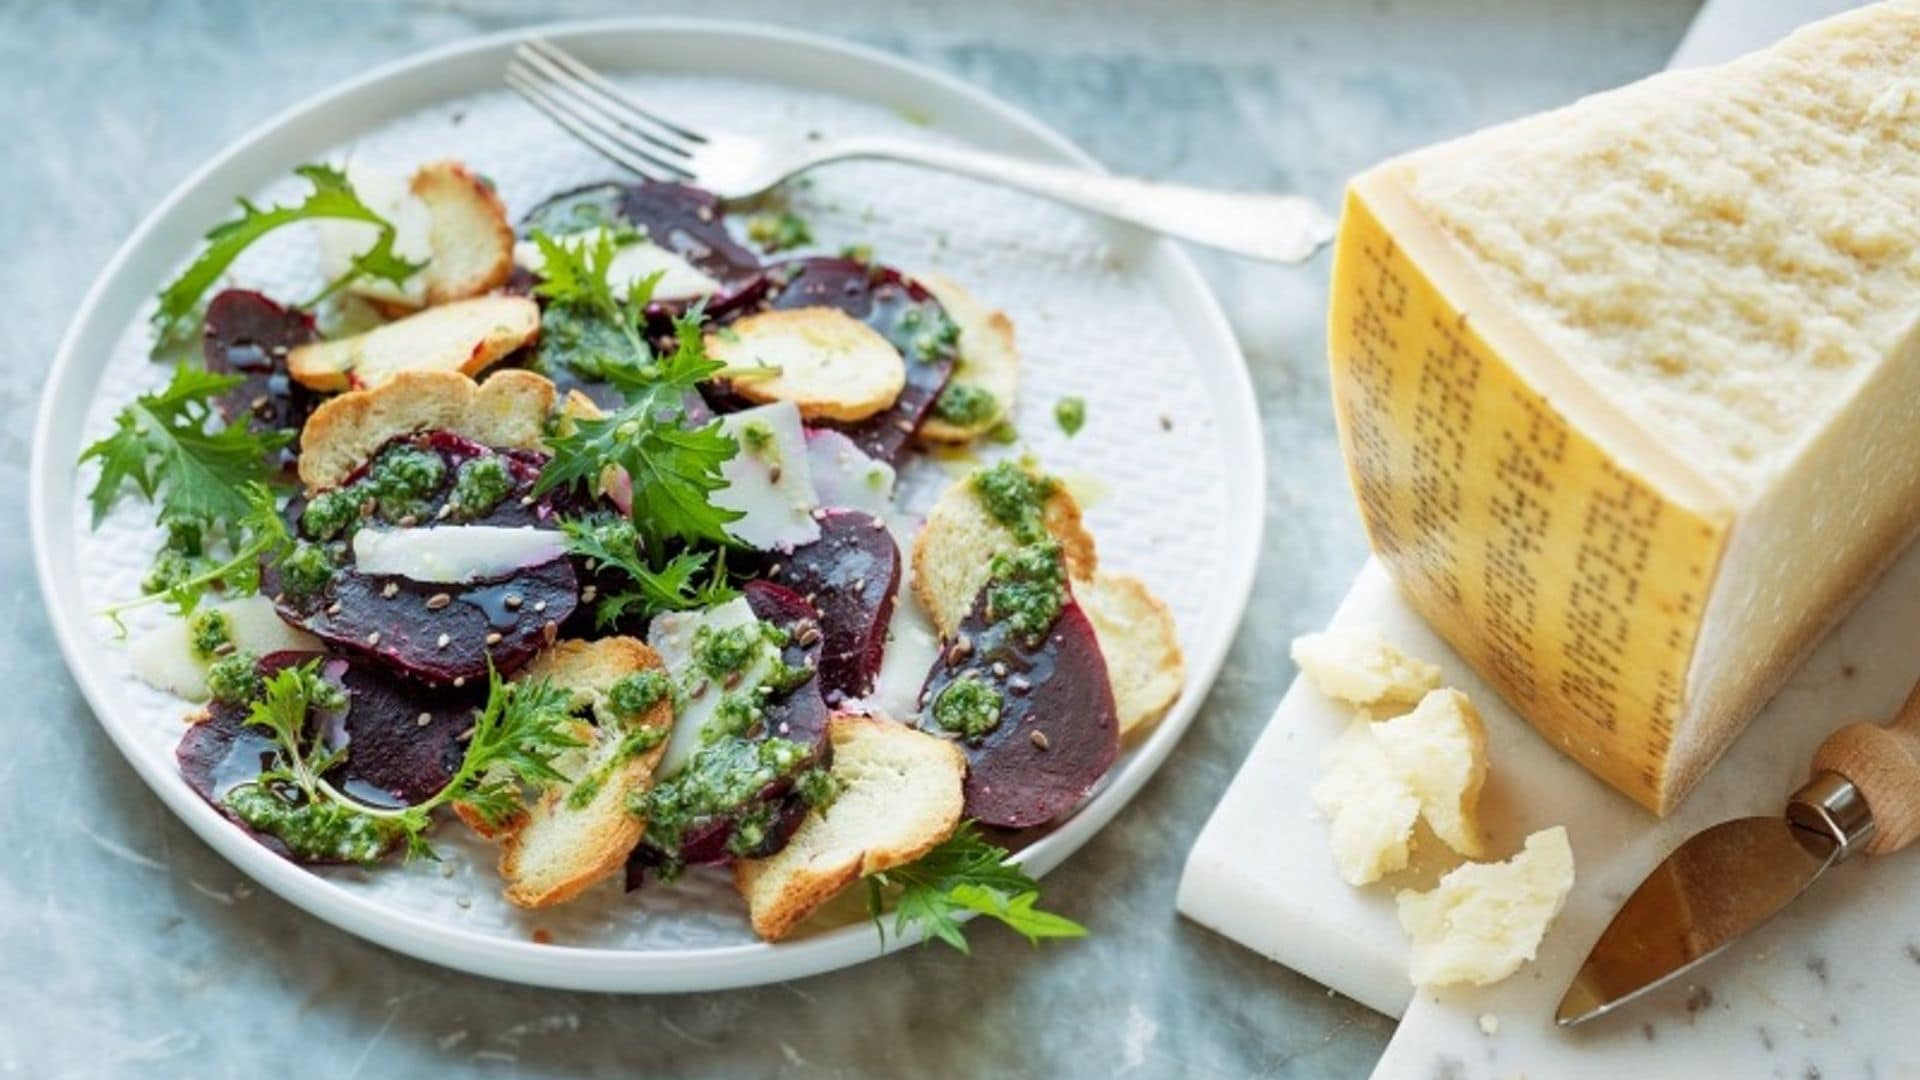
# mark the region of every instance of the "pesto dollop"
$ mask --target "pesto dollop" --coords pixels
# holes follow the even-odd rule
[[[646,713],[661,701],[670,698],[672,691],[672,681],[664,670],[655,668],[632,673],[615,682],[607,693],[608,705],[616,715],[624,720],[636,718]]]
[[[998,400],[991,392],[975,386],[959,384],[951,384],[942,391],[933,408],[934,415],[939,419],[960,426],[970,427],[985,423],[993,418],[998,410]]]
[[[479,518],[489,513],[511,493],[514,485],[513,477],[504,460],[492,454],[467,460],[457,470],[452,495],[456,515],[464,519]]]
[[[1006,623],[1022,636],[1036,638],[1045,634],[1059,617],[1068,600],[1066,575],[1061,547],[1057,541],[1047,538],[992,557],[987,595],[986,616],[990,621]]]
[[[1086,422],[1086,404],[1083,398],[1074,396],[1060,398],[1056,403],[1054,412],[1057,423],[1063,432],[1070,437],[1076,436]]]
[[[973,474],[972,481],[974,488],[991,517],[1014,534],[1021,543],[1031,543],[1046,538],[1044,518],[1046,504],[1056,489],[1056,481],[1017,462],[1003,461]]]
[[[771,254],[812,243],[813,239],[808,223],[790,210],[782,210],[776,213],[763,213],[752,216],[747,222],[747,233],[749,240]]]
[[[726,735],[703,744],[683,768],[651,789],[630,797],[629,811],[646,819],[648,844],[664,852],[678,852],[688,828],[703,819],[738,810],[756,798],[768,785],[798,773],[809,757],[806,746],[780,737],[755,740]],[[745,832],[737,827],[728,847],[736,854],[750,851],[764,836],[764,821],[760,838],[748,843]],[[671,864],[664,872],[672,875]]]
[[[188,627],[190,651],[195,658],[204,662],[211,661],[225,649],[230,649],[232,645],[231,624],[225,613],[214,609],[202,609],[189,618]]]
[[[310,803],[297,796],[283,796],[268,785],[256,782],[239,785],[222,798],[224,805],[249,827],[278,839],[296,858],[309,861],[344,861],[368,865],[379,859],[400,837],[400,828],[385,819],[375,818],[333,802]]]
[[[931,708],[933,718],[940,727],[966,740],[976,742],[999,726],[1004,703],[998,692],[971,671],[954,679],[941,689],[934,699]]]
[[[331,580],[335,571],[334,562],[322,545],[299,540],[278,566],[282,585],[288,595],[296,597],[310,596],[324,589]]]
[[[375,458],[363,476],[346,486],[312,495],[300,516],[300,528],[311,540],[328,541],[348,536],[370,510],[386,522],[404,524],[428,515],[432,500],[446,480],[447,465],[439,454],[402,443],[388,448]]]
[[[208,669],[206,680],[211,698],[217,702],[237,705],[249,702],[258,697],[264,687],[264,681],[258,671],[258,656],[246,651],[236,651],[214,661]]]

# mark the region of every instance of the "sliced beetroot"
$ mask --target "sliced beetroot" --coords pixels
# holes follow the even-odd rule
[[[1078,605],[1070,602],[1044,638],[1034,643],[1003,623],[986,620],[984,590],[929,675],[922,697],[921,728],[937,735],[953,737],[933,720],[932,704],[945,686],[963,676],[980,680],[1000,694],[1001,711],[998,725],[979,739],[958,741],[970,764],[964,787],[964,813],[986,825],[1020,829],[1048,822],[1075,806],[1110,768],[1118,752],[1118,724],[1106,666],[1092,625]]]
[[[639,887],[648,868],[721,862],[736,856],[730,849],[737,823],[747,814],[765,811],[768,816],[763,839],[743,857],[767,857],[783,848],[806,815],[808,808],[789,775],[769,783],[751,800],[728,811],[689,823],[681,834],[677,851],[663,852],[644,837],[629,859],[626,875],[628,889]],[[751,581],[741,590],[755,616],[784,630],[789,639],[782,651],[783,665],[819,671],[823,639],[817,614],[804,598],[787,587],[764,581]],[[810,753],[799,769],[825,764],[830,749],[826,731],[830,714],[820,690],[820,681],[816,676],[778,695],[764,705],[764,718],[754,739],[777,737],[802,744]]]
[[[374,661],[416,680],[435,686],[484,684],[490,664],[503,674],[512,674],[557,637],[559,625],[575,611],[580,593],[572,562],[562,557],[497,578],[463,584],[422,582],[394,575],[366,575],[349,568],[338,570],[325,588],[307,597],[276,596],[276,606],[282,617],[348,653]]]
[[[645,182],[625,185],[610,182],[590,185],[554,195],[528,212],[519,231],[526,237],[538,229],[556,237],[623,222],[645,233],[650,241],[677,254],[722,285],[720,294],[708,302],[708,309],[738,302],[758,290],[761,262],[754,252],[734,239],[725,226],[725,212],[715,194],[681,184]]]
[[[818,672],[822,666],[824,636],[816,609],[790,587],[765,581],[750,581],[741,590],[755,616],[786,631],[788,638],[781,660],[788,668],[805,668]],[[766,734],[798,742],[818,752],[825,747],[829,712],[824,700],[820,679],[816,676],[775,699],[766,707]]]
[[[835,509],[819,517],[820,535],[816,541],[799,547],[769,569],[769,580],[793,589],[817,611],[823,636],[819,681],[828,705],[869,693],[881,663],[888,626],[900,581],[901,557],[890,533],[879,519],[857,510]]]
[[[282,306],[262,294],[249,290],[227,289],[216,295],[209,305],[203,325],[202,351],[206,368],[211,372],[242,375],[243,381],[221,397],[217,407],[229,423],[243,416],[255,431],[287,431],[297,433],[319,401],[319,395],[292,381],[287,370],[286,355],[294,347],[314,340],[318,333],[309,314]],[[290,467],[298,452],[293,442],[276,453],[276,465]]]
[[[379,669],[313,653],[283,652],[263,657],[258,667],[263,676],[297,664],[323,660],[322,676],[347,692],[347,706],[343,713],[309,715],[307,732],[317,733],[329,748],[347,750],[343,761],[327,775],[328,781],[351,797],[373,806],[394,807],[418,803],[434,795],[452,778],[465,751],[460,736],[472,726],[474,711],[485,704],[485,686],[460,691],[434,690],[393,678]],[[276,837],[252,829],[226,808],[225,797],[236,788],[253,782],[278,761],[278,745],[265,729],[247,723],[250,706],[212,703],[205,720],[188,727],[175,752],[183,778],[194,791],[265,846],[286,858],[294,857]]]
[[[820,306],[833,307],[868,324],[896,347],[906,361],[906,384],[892,406],[862,421],[838,426],[868,455],[896,466],[950,377],[958,355],[954,340],[938,332],[951,322],[941,305],[927,290],[897,270],[849,258],[817,257],[787,261],[768,268],[766,306],[776,310]]]

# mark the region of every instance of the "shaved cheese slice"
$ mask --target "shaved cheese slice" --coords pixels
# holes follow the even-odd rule
[[[915,595],[912,585],[912,559],[902,559],[898,595],[889,619],[881,666],[876,676],[874,686],[865,699],[854,706],[867,712],[909,722],[921,712],[920,695],[940,652],[939,638],[931,619]],[[919,531],[919,519],[896,515],[881,515],[900,550],[910,550],[911,538]]]
[[[695,641],[702,629],[715,633],[758,624],[758,620],[744,596],[701,611],[662,613],[649,626],[648,642],[683,692],[683,701],[655,775],[663,779],[671,777],[691,759],[700,742],[700,736],[725,695],[721,687],[708,685],[694,658]],[[768,645],[756,651],[754,659],[744,668],[734,686],[750,691],[766,678],[780,658],[778,649]]]
[[[353,535],[353,551],[357,570],[371,575],[396,575],[423,582],[456,584],[507,576],[524,567],[546,563],[565,554],[564,537],[557,531],[533,528],[478,525],[457,525],[391,529],[362,528]]]
[[[817,505],[806,438],[796,406],[782,402],[734,412],[720,418],[721,429],[739,443],[739,453],[722,465],[721,473],[728,486],[712,493],[711,502],[718,507],[738,511],[745,516],[728,524],[728,531],[740,541],[759,550],[784,550],[819,539],[820,528],[812,513]]]
[[[674,252],[645,239],[637,239],[618,244],[608,272],[608,281],[615,293],[622,294],[634,283],[656,273],[663,275],[654,287],[653,299],[667,301],[689,300],[714,294],[720,287],[720,283]],[[522,240],[514,247],[514,261],[536,275],[544,271],[544,258],[537,244]],[[602,227],[558,237],[558,242],[569,248],[583,246],[590,252],[609,231]]]
[[[426,263],[432,256],[432,218],[428,204],[413,193],[406,177],[355,159],[348,162],[343,171],[361,202],[394,226],[394,252],[399,257],[415,263]],[[321,271],[326,280],[334,281],[351,272],[354,259],[374,247],[381,231],[370,223],[325,218],[318,222]],[[386,280],[367,276],[357,277],[346,286],[346,291],[366,298],[412,308],[426,305],[427,284],[424,273],[416,272],[399,285]]]
[[[896,473],[892,466],[868,456],[846,435],[830,429],[821,429],[807,434],[807,452],[818,505],[830,508],[854,509],[885,519],[892,510]],[[901,546],[904,552],[911,546]]]
[[[206,678],[209,661],[196,656],[193,650],[191,620],[172,614],[158,625],[138,635],[128,646],[128,659],[135,674],[149,685],[189,700],[205,700],[209,694]],[[226,621],[228,636],[236,649],[261,656],[280,651],[319,651],[324,647],[319,639],[284,622],[266,597],[256,595],[227,602],[203,605],[201,612],[218,612]]]

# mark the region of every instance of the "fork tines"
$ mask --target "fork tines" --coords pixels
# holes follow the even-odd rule
[[[511,89],[599,154],[648,180],[684,182],[694,177],[689,161],[706,137],[641,107],[603,76],[542,38],[530,38],[515,49],[504,78]]]

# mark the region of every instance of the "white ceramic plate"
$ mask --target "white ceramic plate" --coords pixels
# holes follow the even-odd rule
[[[89,292],[63,341],[41,406],[34,446],[30,510],[39,579],[68,665],[113,741],[169,808],[230,861],[287,900],[348,931],[425,960],[508,980],[581,989],[647,992],[702,990],[786,980],[852,964],[914,940],[881,940],[857,918],[775,946],[756,941],[722,876],[693,872],[682,883],[624,895],[611,883],[554,912],[522,913],[500,901],[489,849],[448,826],[438,832],[446,862],[309,872],[269,854],[194,795],[178,776],[172,756],[184,708],[133,679],[100,606],[136,593],[157,541],[148,510],[128,500],[97,531],[89,528],[83,500],[93,472],[73,467],[82,446],[105,431],[115,410],[166,374],[144,358],[152,294],[243,193],[263,202],[295,194],[287,173],[299,162],[364,154],[403,169],[430,157],[459,156],[495,180],[515,215],[550,193],[612,172],[498,88],[515,36],[501,35],[438,50],[379,70],[289,110],[238,142],[176,189],[137,229]],[[1214,299],[1180,250],[1021,196],[897,166],[858,164],[821,169],[797,197],[824,246],[869,241],[883,262],[947,272],[1014,317],[1027,361],[1016,420],[1028,446],[1079,485],[1105,566],[1141,576],[1174,607],[1190,669],[1186,694],[1148,739],[1130,750],[1077,814],[1025,849],[1023,863],[1036,875],[1057,865],[1117,813],[1169,754],[1196,712],[1228,649],[1250,592],[1265,502],[1262,442],[1244,362]],[[1034,120],[948,78],[871,51],[793,33],[706,22],[631,21],[555,26],[543,32],[678,118],[750,129],[797,125],[830,131],[893,129],[1094,168],[1090,159]],[[305,295],[314,277],[312,241],[287,230],[236,265],[234,279],[286,299]],[[1065,438],[1050,416],[1062,394],[1085,396],[1090,420],[1079,437]],[[910,501],[925,501],[947,477],[941,463],[923,462],[909,479]],[[1098,906],[1079,897],[1049,894],[1049,904],[1099,924]]]

